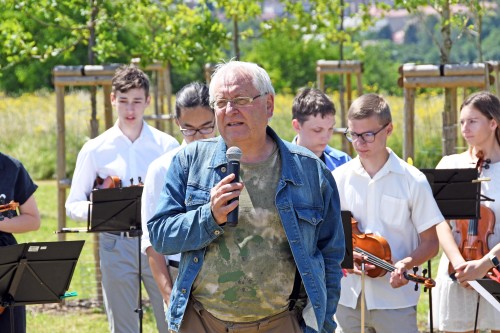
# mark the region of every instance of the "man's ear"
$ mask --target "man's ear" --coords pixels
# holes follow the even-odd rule
[[[296,133],[299,133],[301,129],[301,127],[300,123],[297,119],[293,119],[292,122],[292,126]]]

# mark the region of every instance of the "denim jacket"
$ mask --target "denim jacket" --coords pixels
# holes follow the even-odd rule
[[[266,132],[278,145],[282,162],[282,173],[276,191],[275,202],[296,264],[301,276],[308,298],[308,304],[302,314],[304,319],[301,323],[304,332],[334,332],[336,325],[333,319],[340,293],[341,265],[345,250],[344,235],[340,214],[339,196],[335,182],[330,172],[323,163],[305,148],[282,141],[269,126]],[[190,295],[192,286],[203,264],[206,247],[218,237],[224,237],[224,227],[217,224],[211,214],[210,201],[210,191],[226,174],[226,146],[222,137],[192,143],[175,156],[167,173],[164,186],[156,213],[148,222],[148,227],[152,245],[159,253],[167,254],[182,253],[178,276],[173,288],[167,318],[170,330],[179,331]]]

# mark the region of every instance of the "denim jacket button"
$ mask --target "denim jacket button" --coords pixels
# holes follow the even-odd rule
[[[182,294],[185,294],[187,292],[185,288],[182,288],[181,291]]]
[[[227,171],[226,167],[221,167],[221,171],[222,173],[226,173]]]
[[[220,236],[220,231],[219,230],[215,230],[214,233],[214,234],[218,236],[219,234]]]
[[[194,257],[193,259],[194,263],[198,263],[198,257]]]

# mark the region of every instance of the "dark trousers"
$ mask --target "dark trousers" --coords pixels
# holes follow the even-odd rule
[[[26,317],[25,306],[16,306],[14,307],[7,307],[4,311],[0,316],[0,333],[9,333],[11,332],[16,333],[26,333]],[[13,324],[11,327],[11,315],[13,318],[12,322]]]

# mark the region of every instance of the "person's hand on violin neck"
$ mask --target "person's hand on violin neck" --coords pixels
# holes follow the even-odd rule
[[[392,272],[391,273],[390,279],[390,283],[393,288],[398,288],[408,284],[409,280],[405,278],[404,274],[407,270],[406,265],[403,260],[402,260],[395,263],[394,266],[396,269]]]

